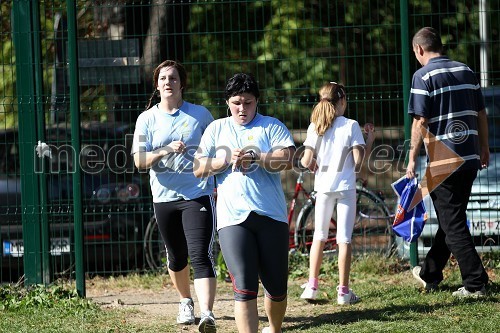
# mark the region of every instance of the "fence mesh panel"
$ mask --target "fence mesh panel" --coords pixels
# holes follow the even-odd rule
[[[484,87],[496,87],[499,79],[499,41],[500,1],[488,1],[483,12],[477,1],[408,1],[409,13],[401,18],[399,1],[365,0],[355,2],[278,0],[250,1],[178,1],[164,0],[138,1],[76,1],[77,18],[68,18],[66,1],[39,1],[17,0],[33,10],[38,6],[39,31],[32,30],[33,46],[31,64],[42,81],[32,94],[33,113],[20,113],[16,86],[24,71],[17,71],[14,44],[17,32],[11,27],[11,17],[16,14],[15,1],[0,4],[0,78],[0,214],[2,245],[1,280],[14,281],[23,273],[22,217],[29,213],[21,203],[20,185],[24,176],[19,163],[19,146],[33,149],[32,165],[39,180],[29,188],[41,194],[41,205],[32,212],[41,220],[45,218],[49,225],[51,274],[72,276],[75,268],[73,218],[75,200],[81,200],[83,209],[85,271],[94,274],[117,274],[150,269],[151,255],[144,247],[145,228],[153,215],[148,175],[135,170],[130,153],[131,136],[138,115],[143,111],[154,89],[152,80],[154,68],[165,59],[180,60],[189,72],[184,100],[206,106],[216,118],[225,117],[227,111],[223,95],[226,79],[238,71],[255,74],[261,88],[260,113],[277,117],[292,131],[298,148],[302,145],[312,108],[317,101],[317,90],[326,82],[335,81],[346,85],[348,101],[347,116],[357,120],[359,124],[374,123],[376,130],[375,147],[363,174],[372,192],[385,198],[386,205],[392,213],[397,200],[389,185],[405,171],[405,109],[403,71],[413,72],[419,67],[409,45],[401,45],[401,34],[408,34],[409,38],[422,26],[433,26],[442,33],[448,55],[455,60],[463,61],[476,71]],[[497,228],[495,235],[477,233],[477,243],[486,251],[499,244],[498,207],[490,207],[489,217],[468,216],[476,230]],[[72,150],[70,91],[71,84],[77,84],[80,96],[81,152]],[[36,122],[37,136],[49,145],[53,156],[42,160],[35,154],[34,143],[18,133],[25,122]],[[497,89],[488,100],[493,152],[498,148],[499,94]],[[76,32],[78,44],[79,81],[71,83],[68,69],[70,54],[68,36]],[[282,173],[283,188],[289,202],[292,196],[298,174],[294,170]],[[73,170],[81,167],[82,197],[73,198]],[[498,184],[498,158],[493,153],[487,187]],[[403,49],[409,52],[410,68],[402,68]],[[312,190],[313,176],[306,174],[304,185]],[[68,22],[76,19],[77,32],[68,31]],[[429,245],[427,239],[418,244],[421,252]],[[407,256],[407,249],[401,246],[397,255]],[[401,31],[402,21],[408,22],[409,31]],[[41,104],[42,112],[35,112],[35,103]],[[304,201],[298,200],[295,217]]]

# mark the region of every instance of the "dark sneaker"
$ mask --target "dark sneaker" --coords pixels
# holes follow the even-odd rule
[[[452,293],[452,295],[457,297],[464,298],[478,298],[486,296],[486,290],[484,286],[480,289],[482,290],[475,291],[473,292],[469,291],[464,287],[459,288],[458,290]]]
[[[179,306],[179,312],[177,318],[177,323],[180,324],[192,324],[195,322],[194,309],[194,304],[192,299],[190,298],[185,298],[180,301]]]
[[[215,317],[211,311],[205,311],[201,313],[200,320],[198,328],[199,333],[216,333]]]
[[[420,276],[421,266],[415,266],[414,268],[413,266],[412,273],[413,277],[419,282],[420,282],[426,291],[430,291],[437,290],[438,286],[438,284],[434,283],[429,283],[423,280]]]

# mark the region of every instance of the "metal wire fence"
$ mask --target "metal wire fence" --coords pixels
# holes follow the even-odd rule
[[[143,240],[146,228],[153,214],[147,176],[134,169],[130,155],[130,136],[138,114],[143,111],[153,90],[152,71],[164,59],[180,60],[189,71],[185,100],[206,106],[216,118],[227,116],[223,93],[226,79],[236,72],[251,72],[258,79],[262,95],[258,112],[277,117],[291,129],[298,147],[302,144],[319,87],[330,80],[346,85],[348,100],[347,116],[362,124],[374,122],[376,129],[375,149],[369,160],[367,173],[368,187],[376,193],[384,192],[387,206],[393,208],[396,200],[389,185],[404,171],[405,149],[405,95],[409,90],[408,78],[418,67],[407,39],[422,26],[432,26],[441,31],[449,57],[466,63],[477,72],[483,87],[497,86],[499,81],[499,39],[500,1],[420,1],[363,0],[354,2],[278,0],[250,1],[173,1],[169,0],[49,1],[14,0],[0,3],[1,48],[0,59],[0,214],[2,245],[1,280],[12,281],[24,273],[32,282],[48,281],[60,275],[74,277],[79,257],[84,259],[84,271],[93,274],[120,274],[149,268]],[[499,244],[498,213],[492,213],[484,223],[491,232],[478,235],[478,244]],[[283,176],[283,188],[289,199],[292,195],[296,174],[287,171]],[[52,158],[39,158],[34,150],[40,139],[50,147]],[[492,123],[498,122],[498,98],[491,97]],[[402,245],[396,255],[406,256],[408,249]],[[83,239],[81,257],[77,252],[78,239]],[[306,176],[305,185],[312,188],[311,176]],[[496,186],[498,179],[495,173],[489,180]],[[493,137],[498,137],[498,127],[492,126]],[[499,163],[493,154],[493,166]],[[76,76],[71,66],[78,69]]]

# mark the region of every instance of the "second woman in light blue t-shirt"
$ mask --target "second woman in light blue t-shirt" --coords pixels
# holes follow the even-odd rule
[[[201,140],[194,171],[196,176],[201,177],[216,175],[217,191],[217,224],[220,246],[232,280],[235,302],[235,318],[239,332],[257,332],[259,323],[257,308],[257,297],[260,279],[265,290],[265,306],[269,324],[262,332],[280,332],[286,309],[287,300],[288,254],[289,239],[285,197],[282,188],[279,171],[292,168],[291,162],[295,149],[292,137],[285,125],[275,118],[262,115],[256,112],[260,94],[257,82],[250,74],[238,73],[228,80],[225,91],[225,97],[230,113],[229,117],[216,120],[208,126]]]

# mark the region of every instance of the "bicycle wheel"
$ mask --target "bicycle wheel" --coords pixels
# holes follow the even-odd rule
[[[356,218],[352,238],[352,249],[353,253],[359,253],[376,252],[390,255],[393,245],[393,236],[390,218],[390,212],[384,201],[375,194],[368,190],[362,187],[358,187],[356,191],[357,197],[357,207]],[[294,237],[295,246],[296,250],[304,254],[308,254],[312,243],[314,228],[314,208],[315,202],[313,196],[312,200],[308,200],[299,213],[295,230]],[[323,253],[330,254],[336,252],[336,212],[334,211],[330,224],[328,237],[325,243]]]
[[[162,238],[159,232],[155,217],[152,217],[149,222],[146,228],[145,233],[143,244],[146,260],[150,269],[153,270],[159,270],[166,269],[166,249]],[[216,264],[223,259],[219,259],[219,253],[221,252],[217,236],[213,243],[213,249],[212,247],[214,261]]]
[[[294,236],[295,250],[304,255],[309,255],[311,245],[313,240],[314,228],[314,212],[315,200],[314,193],[312,193],[310,198],[304,205],[299,212],[295,229]],[[331,254],[336,252],[336,229],[334,220],[332,218],[330,225],[328,236],[323,249],[323,254]]]
[[[146,228],[144,239],[144,247],[145,255],[149,268],[153,270],[159,270],[163,268],[166,264],[166,250],[163,241],[159,232],[155,217],[152,217],[149,222]]]
[[[374,252],[390,255],[393,245],[393,240],[392,225],[390,215],[390,210],[382,199],[374,193],[363,187],[358,186],[356,190],[357,196],[357,211],[352,240],[353,248],[353,252],[361,253]]]

